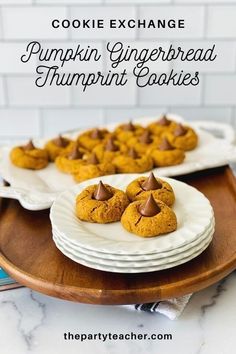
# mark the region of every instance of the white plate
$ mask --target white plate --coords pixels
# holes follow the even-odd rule
[[[9,159],[10,147],[0,148],[0,171],[1,177],[10,183],[13,188],[24,190],[23,197],[19,198],[22,205],[28,209],[34,210],[38,210],[50,207],[53,202],[47,200],[54,200],[56,193],[63,191],[71,186],[76,185],[72,177],[57,170],[54,164],[50,164],[47,168],[37,171],[26,170],[13,166]],[[232,144],[234,137],[234,131],[229,125],[210,122],[195,122],[191,124],[196,130],[199,136],[199,146],[194,150],[186,153],[186,159],[181,165],[159,168],[153,170],[158,176],[175,176],[214,167],[224,165],[232,161],[236,161],[236,148]],[[223,132],[224,138],[220,139],[205,131],[200,129],[202,127],[205,129],[217,130],[219,132]],[[136,121],[145,125],[157,119],[156,116],[151,118],[143,118]],[[4,189],[0,194],[6,197],[17,197],[14,193],[9,196]],[[33,199],[34,192],[42,192],[41,199],[37,198]],[[175,115],[169,115],[171,119],[180,120],[182,119]],[[46,141],[36,141],[36,144],[43,146]],[[74,138],[79,132],[66,136]],[[32,207],[29,203],[29,200],[32,200]],[[24,204],[24,196],[26,197],[26,200]],[[27,193],[29,194],[28,198]]]
[[[152,267],[162,265],[179,261],[183,258],[189,257],[197,252],[203,248],[205,244],[211,240],[213,236],[214,232],[214,228],[212,228],[206,235],[204,239],[196,245],[185,251],[179,253],[179,252],[171,256],[167,256],[163,258],[158,259],[142,260],[132,260],[128,261],[124,260],[108,260],[101,256],[99,257],[92,256],[83,252],[81,252],[77,249],[75,249],[69,245],[67,245],[54,231],[53,235],[53,239],[56,245],[58,244],[67,251],[76,257],[78,257],[86,261],[95,263],[99,265],[112,267],[125,268],[137,268]]]
[[[69,247],[76,252],[88,255],[97,258],[101,258],[106,260],[121,261],[141,261],[161,259],[185,252],[194,247],[199,245],[200,243],[204,242],[211,232],[214,232],[215,226],[215,220],[213,219],[210,226],[204,234],[194,241],[188,244],[181,247],[176,248],[170,251],[159,253],[161,252],[157,252],[153,254],[135,255],[120,255],[93,251],[85,248],[79,247],[75,244],[70,242],[67,238],[65,238],[61,235],[54,229],[52,231],[54,235],[58,238],[65,247]]]
[[[56,245],[59,250],[67,257],[78,263],[91,268],[108,272],[123,273],[144,273],[162,270],[175,267],[191,260],[201,254],[209,245],[211,241],[211,237],[202,247],[202,248],[197,251],[193,254],[187,257],[181,258],[181,259],[177,261],[151,267],[139,267],[135,268],[125,267],[118,267],[98,264],[87,260],[82,259],[81,257],[77,256],[74,255],[63,247],[58,241]]]
[[[50,216],[53,229],[55,229],[65,238],[81,247],[101,252],[130,255],[133,254],[146,254],[158,252],[166,252],[185,245],[197,239],[208,229],[213,216],[213,210],[209,201],[203,194],[192,187],[182,182],[168,178],[163,178],[172,186],[176,196],[176,201],[173,208],[177,216],[178,224],[177,230],[169,234],[150,238],[142,238],[128,232],[123,228],[120,222],[105,224],[99,224],[80,221],[75,214],[75,203],[76,197],[85,187],[99,182],[100,178],[96,178],[82,183],[62,193],[54,203],[51,209]],[[103,182],[124,190],[128,184],[138,176],[137,174],[133,175],[117,175],[102,177]]]

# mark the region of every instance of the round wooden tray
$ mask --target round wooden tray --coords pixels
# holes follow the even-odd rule
[[[195,292],[208,286],[224,277],[236,268],[236,193],[235,180],[229,167],[224,167],[180,177],[180,179],[187,182],[202,191],[210,200],[214,208],[216,219],[216,230],[212,244],[205,252],[193,260],[183,265],[167,270],[142,274],[117,274],[99,271],[82,266],[65,257],[55,246],[52,240],[51,227],[48,215],[48,211],[32,212],[23,209],[15,200],[1,200],[0,227],[0,265],[14,278],[22,284],[43,293],[60,298],[79,302],[95,304],[127,304],[151,302],[183,295],[188,293]]]

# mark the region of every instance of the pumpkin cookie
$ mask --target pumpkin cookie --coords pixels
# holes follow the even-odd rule
[[[144,130],[144,132],[138,137],[134,137],[127,141],[127,145],[130,147],[134,147],[138,154],[144,154],[148,153],[153,149],[157,148],[157,147],[160,143],[160,138],[152,135],[150,133],[148,130]]]
[[[128,199],[125,193],[120,190],[104,184],[100,181],[99,185],[92,185],[86,188],[77,196],[76,201],[76,216],[81,220],[91,222],[104,224],[119,221],[125,209],[129,203]]]
[[[168,166],[177,165],[182,163],[185,157],[185,155],[184,151],[176,148],[172,146],[166,138],[164,138],[159,146],[159,147],[151,152],[151,156],[156,167],[161,167]]]
[[[78,136],[77,140],[80,145],[84,148],[90,151],[92,151],[94,147],[101,143],[108,134],[111,134],[105,129],[96,129],[98,128],[90,130],[89,130],[85,132]]]
[[[134,149],[135,148],[130,148],[130,149],[126,155],[125,154],[115,157],[112,163],[116,168],[117,173],[140,173],[148,171],[152,169],[153,167],[153,163],[152,158],[146,155],[140,156],[138,155]]]
[[[50,161],[55,161],[56,157],[62,154],[69,152],[73,148],[74,144],[75,143],[71,140],[60,135],[56,138],[51,140],[46,143],[45,148],[47,150],[49,157]]]
[[[163,201],[155,200],[151,193],[147,200],[136,201],[131,203],[126,209],[122,215],[121,222],[124,228],[128,231],[142,237],[152,237],[157,236],[175,231],[177,227],[177,219],[175,214],[173,210],[167,206]]]
[[[134,125],[131,121],[127,124],[124,124],[120,125],[115,129],[114,134],[117,140],[123,143],[125,143],[131,138],[135,136],[140,135],[143,133],[144,129],[141,125],[135,124]]]
[[[102,143],[96,146],[93,150],[93,151],[96,155],[99,161],[104,162],[111,162],[113,161],[115,157],[119,156],[127,150],[127,147],[123,144],[117,140],[115,138],[112,134]]]
[[[163,202],[169,206],[172,206],[175,200],[175,196],[172,188],[170,184],[161,179],[154,176],[153,173],[150,173],[149,177],[140,177],[131,182],[127,187],[126,192],[127,196],[131,201],[140,200],[146,199],[152,194],[154,198]]]
[[[55,163],[58,169],[62,172],[66,173],[70,173],[72,174],[77,172],[79,168],[79,167],[83,162],[83,157],[84,151],[80,149],[77,145],[75,145],[72,151],[63,155],[57,157],[55,161]]]
[[[163,115],[163,117],[157,121],[150,124],[149,124],[148,128],[151,133],[151,134],[155,135],[160,136],[165,132],[166,132],[172,129],[176,126],[177,123],[169,119],[168,119],[166,115]]]
[[[84,161],[80,164],[78,170],[73,175],[76,182],[82,182],[82,181],[101,176],[115,174],[116,170],[113,164],[109,162],[99,162],[99,161],[94,153],[93,153]]]
[[[182,150],[187,151],[193,150],[197,146],[198,142],[198,137],[194,130],[192,128],[178,124],[172,131],[165,134],[171,144],[175,147]]]
[[[10,155],[11,162],[16,166],[22,168],[34,170],[37,170],[45,168],[48,164],[48,155],[46,150],[42,149],[36,148],[31,140],[24,146],[21,146],[15,147],[11,150]]]

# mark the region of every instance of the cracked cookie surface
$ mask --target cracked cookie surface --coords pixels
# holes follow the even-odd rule
[[[142,186],[148,178],[143,176],[136,179],[130,183],[127,187],[126,192],[128,197],[131,201],[142,200],[147,199],[150,194],[152,194],[155,199],[162,201],[169,206],[171,206],[174,204],[175,198],[174,192],[170,184],[159,178],[155,178],[160,185],[160,189],[156,189],[144,190]]]
[[[177,219],[175,214],[173,210],[161,201],[155,200],[158,205],[160,212],[156,215],[150,217],[141,215],[139,210],[142,204],[143,204],[143,200],[133,202],[127,207],[122,216],[121,221],[123,227],[128,231],[142,237],[152,237],[157,236],[175,231],[177,227]]]
[[[120,220],[123,213],[129,203],[128,198],[124,192],[120,190],[105,184],[106,189],[112,194],[112,197],[107,200],[102,201],[94,199],[94,193],[98,185],[92,185],[86,188],[77,196],[76,201],[76,215],[80,220],[95,223],[99,223],[103,224],[108,223],[115,222]]]

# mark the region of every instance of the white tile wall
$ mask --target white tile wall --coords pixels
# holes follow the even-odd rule
[[[103,116],[103,110],[101,109],[43,109],[41,113],[42,117],[43,124],[43,128],[46,136],[51,136],[60,132],[68,131],[75,128],[81,129],[94,126],[94,122],[100,125],[102,125],[104,121]]]
[[[236,75],[213,75],[211,76],[207,76],[206,78],[205,97],[205,103],[211,105],[235,105],[236,103]]]
[[[215,46],[214,52],[217,56],[214,61],[182,61],[178,59],[173,62],[173,67],[177,70],[183,70],[191,72],[199,71],[202,73],[235,72],[236,60],[235,62],[236,54],[236,42],[212,41],[188,41],[182,42],[178,41],[174,46],[180,46],[187,51],[190,48],[198,49],[200,48],[206,50],[213,47],[214,44]]]
[[[99,86],[99,88],[96,86],[91,86],[87,88],[83,93],[81,87],[73,87],[73,105],[77,106],[98,107],[108,107],[113,106],[117,107],[128,106],[135,106],[136,102],[136,89],[134,81],[131,77],[125,86]]]
[[[205,119],[229,122],[236,126],[236,0],[74,0],[0,0],[0,119],[1,123],[0,142],[10,139],[26,138],[29,136],[52,135],[65,130],[124,120],[141,116],[153,116],[166,112],[176,112],[190,120]],[[38,88],[34,84],[35,63],[39,64],[38,58],[34,57],[26,64],[19,62],[29,40],[39,40],[43,49],[56,48],[74,48],[80,43],[83,47],[94,46],[104,55],[100,62],[69,62],[63,68],[64,73],[77,72],[109,71],[110,67],[105,52],[106,41],[121,41],[127,46],[152,48],[172,44],[176,47],[189,48],[205,48],[216,44],[217,61],[207,63],[185,62],[178,60],[172,63],[164,62],[153,62],[149,66],[153,72],[167,72],[172,68],[177,71],[182,70],[201,73],[201,84],[196,87],[153,87],[138,89],[132,79],[126,87],[89,87],[84,94],[79,87],[48,87]],[[184,18],[187,27],[183,30],[159,29],[139,30],[123,29],[109,30],[53,29],[50,22],[54,19],[80,19],[92,18],[103,18],[106,22],[110,18],[120,19],[135,18]],[[133,62],[126,65],[121,64],[115,71],[121,71],[125,67],[130,74],[133,68]],[[51,61],[50,65],[60,63]]]
[[[197,86],[158,86],[158,85],[142,88],[139,89],[139,93],[140,103],[143,105],[168,105],[166,106],[175,105],[184,105],[188,106],[195,105],[201,105],[201,83]]]
[[[124,4],[141,4],[143,5],[145,1],[143,0],[105,0],[105,3],[110,4],[114,3],[115,4],[121,3]],[[150,4],[166,4],[171,2],[173,0],[148,0],[147,3]]]
[[[144,117],[152,117],[159,116],[164,113],[168,111],[167,107],[144,108],[141,108],[127,107],[127,108],[120,109],[122,108],[114,109],[106,109],[105,114],[105,121],[106,123],[119,122],[132,120],[137,119]]]
[[[36,4],[50,4],[48,5],[54,4],[52,5],[62,4],[64,5],[65,3],[74,4],[98,4],[102,3],[103,0],[66,0],[68,1],[62,0],[34,0]]]
[[[1,125],[0,138],[5,137],[12,137],[16,138],[21,137],[39,137],[41,133],[40,126],[39,112],[36,110],[32,110],[20,109],[22,110],[14,109],[0,109]]]
[[[70,91],[65,87],[52,86],[38,87],[34,84],[34,77],[15,77],[13,76],[8,78],[7,77],[8,97],[9,101],[11,102],[11,106],[27,107],[31,107],[58,106],[70,106]]]
[[[187,108],[189,107],[182,107],[175,106],[171,107],[170,112],[175,113],[186,118],[187,120],[194,121],[205,120],[221,122],[223,121],[226,123],[230,123],[231,121],[232,109],[227,107],[194,107]]]
[[[4,87],[3,78],[0,77],[0,106],[3,106],[5,104],[6,100],[6,93]]]
[[[171,39],[176,38],[202,38],[204,31],[204,20],[205,10],[203,6],[172,6],[154,6],[156,7],[148,6],[140,6],[139,17],[141,19],[151,19],[155,18],[166,19],[185,19],[185,28],[174,28],[166,29],[168,28],[152,29],[139,29],[139,37],[147,39],[152,38],[154,39],[165,38]]]
[[[20,73],[18,74],[27,73],[34,73],[36,68],[36,64],[37,62],[36,57],[34,57],[26,64],[22,63],[20,59],[23,54],[24,53],[27,46],[27,42],[0,42],[0,53],[5,53],[1,55],[0,56],[0,73],[3,74],[11,74]]]
[[[12,4],[16,5],[25,4],[32,4],[32,1],[34,0],[0,0],[0,5],[8,5]]]
[[[236,30],[236,20],[235,22],[236,14],[236,6],[232,6],[227,5],[223,6],[210,6],[208,10],[207,36],[207,37],[212,38],[234,38],[235,40]]]
[[[66,7],[29,7],[25,6],[19,7],[7,6],[2,8],[2,15],[3,27],[4,35],[5,39],[20,39],[34,39],[32,40],[41,39],[63,39],[67,38],[68,30],[61,28],[56,29],[51,26],[52,19],[57,19],[61,20],[67,17]]]

